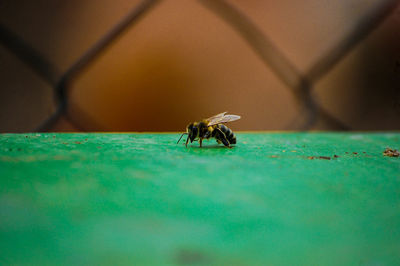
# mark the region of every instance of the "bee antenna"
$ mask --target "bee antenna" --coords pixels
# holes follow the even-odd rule
[[[183,136],[184,135],[188,133],[184,132],[179,139],[177,143],[178,144]]]

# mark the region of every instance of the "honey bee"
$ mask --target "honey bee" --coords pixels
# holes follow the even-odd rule
[[[195,122],[191,123],[187,126],[186,131],[182,134],[177,143],[178,144],[181,139],[184,135],[188,135],[185,145],[187,146],[188,142],[199,141],[200,147],[202,147],[202,143],[203,139],[215,138],[219,144],[223,143],[226,147],[231,148],[231,144],[236,144],[236,137],[230,128],[222,124],[237,120],[241,118],[240,116],[236,115],[226,115],[227,112],[224,112],[203,120],[199,122]]]

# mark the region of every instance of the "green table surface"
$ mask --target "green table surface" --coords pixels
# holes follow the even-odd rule
[[[0,264],[67,264],[71,265],[82,264],[173,264],[242,265],[400,265],[400,158],[382,156],[386,147],[400,149],[400,133],[237,133],[238,143],[232,150],[216,145],[215,141],[206,141],[204,148],[199,148],[197,143],[186,148],[183,144],[175,144],[180,134],[0,134]]]

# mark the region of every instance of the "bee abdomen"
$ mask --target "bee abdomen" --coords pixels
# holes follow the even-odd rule
[[[230,144],[236,144],[236,137],[231,129],[226,126],[222,124],[218,125],[219,128],[225,135]]]

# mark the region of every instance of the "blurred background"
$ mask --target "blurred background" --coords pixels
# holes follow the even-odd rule
[[[242,0],[208,1],[166,0],[162,1],[102,0],[12,0],[0,0],[0,132],[60,131],[184,131],[187,123],[225,111],[243,116],[241,120],[230,125],[236,130],[400,130],[400,9],[397,0],[362,0],[246,1]]]

